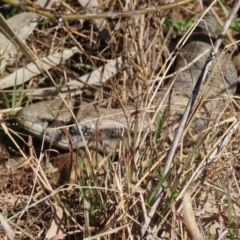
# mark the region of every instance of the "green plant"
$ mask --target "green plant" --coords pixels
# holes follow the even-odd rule
[[[176,20],[172,18],[168,17],[167,17],[165,21],[165,26],[168,27],[168,28],[173,26],[173,34],[177,36],[180,36],[185,32],[193,25],[194,21],[192,19],[188,20]]]

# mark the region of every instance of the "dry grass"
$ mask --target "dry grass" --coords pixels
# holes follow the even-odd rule
[[[172,142],[168,131],[162,127],[164,119],[158,116],[158,132],[141,140],[144,136],[136,134],[123,140],[119,146],[116,154],[101,154],[95,151],[83,149],[69,152],[48,148],[48,144],[41,150],[42,141],[25,137],[26,145],[22,139],[17,141],[19,148],[15,152],[4,149],[14,145],[8,143],[1,148],[0,170],[1,178],[0,210],[4,218],[0,220],[3,224],[2,239],[13,231],[16,239],[135,239],[141,235],[149,210],[157,198],[161,200],[152,219],[147,227],[148,239],[240,239],[239,226],[240,208],[238,200],[240,196],[239,179],[239,132],[238,122],[235,117],[238,107],[236,98],[226,112],[224,118],[225,122],[221,126],[188,138],[181,139],[170,170],[167,175],[163,175],[166,158]],[[92,22],[69,21],[60,26],[55,20],[42,19],[34,31],[27,39],[27,44],[33,53],[39,57],[43,57],[76,46],[80,51],[76,53],[68,60],[20,86],[16,86],[15,94],[8,90],[4,91],[4,96],[9,100],[9,106],[16,106],[21,91],[28,89],[27,94],[23,94],[22,105],[34,100],[29,93],[34,89],[47,88],[51,89],[87,74],[105,64],[107,60],[114,59],[121,56],[125,58],[123,67],[103,86],[87,86],[82,95],[85,101],[100,100],[106,106],[117,107],[142,100],[148,101],[161,80],[169,79],[166,75],[166,69],[172,64],[170,54],[171,36],[175,34],[172,28],[167,28],[164,22],[166,16],[186,20],[194,6],[189,4],[184,7],[150,14],[134,15],[133,17],[109,18],[105,27],[101,30]],[[142,9],[155,4],[154,2],[139,2],[136,7],[133,0],[128,3],[116,1],[101,4],[100,9],[120,12],[125,10]],[[25,66],[29,60],[22,56],[12,64],[8,64],[4,74],[8,74],[21,66]],[[71,7],[76,10],[87,11],[70,2],[61,6],[64,13]],[[162,188],[161,196],[155,196],[160,188]],[[217,5],[217,13],[221,16],[221,9]],[[19,131],[19,126],[13,126],[14,130]],[[7,142],[3,135],[2,143]],[[134,53],[132,57],[128,56],[130,52]]]

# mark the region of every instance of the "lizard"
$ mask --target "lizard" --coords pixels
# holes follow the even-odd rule
[[[146,131],[155,131],[155,126],[149,126],[151,115],[144,109],[137,110],[130,107],[125,110],[121,109],[110,109],[102,107],[98,108],[94,105],[72,99],[69,104],[70,109],[72,109],[72,115],[65,103],[60,99],[55,99],[35,103],[22,108],[15,116],[22,127],[35,136],[42,138],[56,146],[65,149],[69,149],[69,139],[74,149],[82,147],[90,143],[99,144],[111,152],[116,147],[116,143],[120,140],[127,130],[134,128],[134,121],[138,120],[139,129]],[[205,21],[201,21],[193,32],[177,58],[175,72],[185,67],[172,81],[174,81],[171,92],[164,103],[166,104],[170,103],[170,111],[173,118],[166,124],[179,123],[194,86],[212,47],[211,43],[211,38],[215,33],[217,25],[216,21],[212,14],[207,14],[206,19],[208,30],[206,30]],[[231,102],[230,96],[234,95],[237,87],[237,72],[229,54],[223,54],[217,53],[217,57],[214,65],[209,73],[209,81],[203,84],[200,90],[198,101],[204,99],[198,112],[194,116],[191,128],[197,131],[201,131],[218,117]],[[155,101],[161,101],[170,85],[171,81],[164,88],[159,91]],[[205,51],[208,52],[191,64],[197,57]],[[163,114],[164,108],[158,113]],[[78,124],[76,125],[75,118]]]

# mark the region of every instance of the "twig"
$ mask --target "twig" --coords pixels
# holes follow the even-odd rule
[[[197,239],[200,240],[204,239],[198,227],[198,225],[196,221],[194,211],[192,206],[191,195],[191,189],[190,187],[186,189],[183,199],[183,219],[186,226],[191,235],[191,238],[197,240]]]
[[[131,17],[135,15],[147,14],[154,13],[171,9],[185,5],[189,4],[190,3],[194,1],[192,0],[185,0],[170,4],[165,5],[158,8],[153,6],[145,9],[129,11],[115,12],[94,13],[80,14],[65,14],[59,15],[58,13],[54,13],[47,10],[35,4],[32,4],[32,6],[28,5],[21,5],[20,1],[16,0],[2,0],[2,2],[4,2],[10,5],[17,7],[21,7],[25,10],[32,12],[34,12],[45,17],[49,19],[55,19],[60,17],[63,21],[67,21],[83,19],[83,20],[104,19],[108,18],[115,19],[116,19],[124,17]]]

